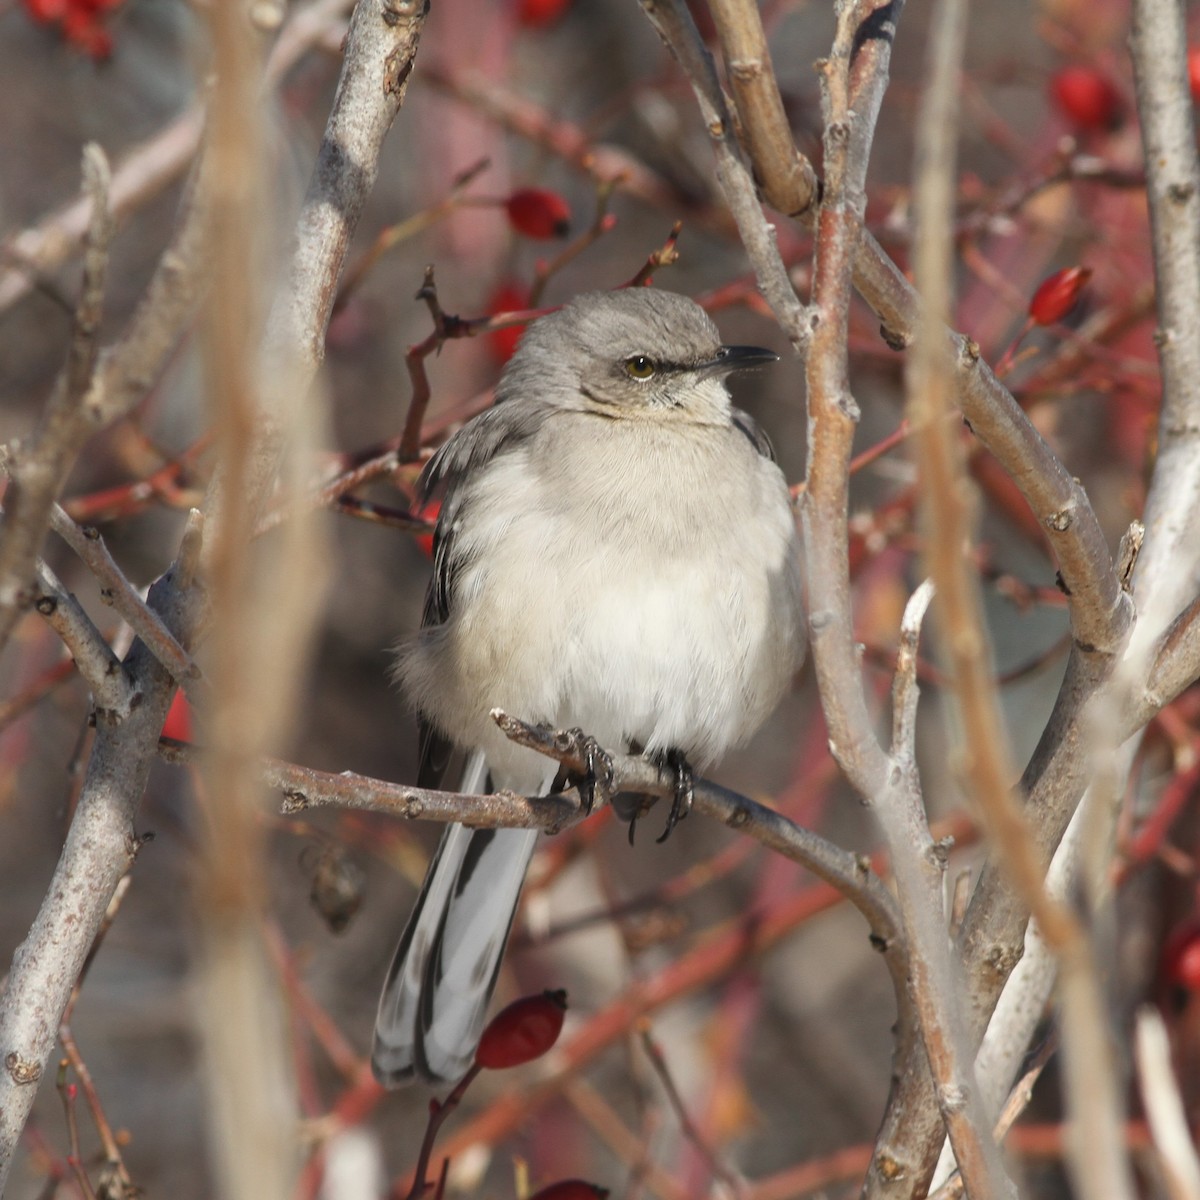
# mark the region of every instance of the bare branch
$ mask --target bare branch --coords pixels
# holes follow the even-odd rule
[[[62,1014],[113,895],[137,848],[132,821],[154,757],[131,752],[131,746],[156,744],[171,693],[169,675],[142,644],[137,643],[125,664],[125,672],[144,698],[120,725],[99,724],[85,781],[52,882],[30,932],[15,955],[4,992],[0,997],[0,1187],[10,1167],[13,1153],[53,1047]],[[162,581],[151,589],[150,602],[169,627],[181,632],[188,620],[184,596]]]
[[[1139,620],[1133,647],[1144,652],[1185,604],[1200,592],[1200,547],[1195,536],[1194,515],[1200,505],[1200,336],[1196,315],[1200,310],[1200,180],[1186,60],[1187,38],[1183,9],[1177,5],[1134,0],[1131,45],[1146,170],[1159,326],[1156,338],[1162,375],[1163,397],[1159,419],[1157,459],[1143,517],[1147,536],[1134,576],[1134,593],[1139,602]]]
[[[1130,718],[1139,728],[1163,707],[1171,702],[1200,677],[1200,595],[1175,620],[1161,639],[1144,693]]]
[[[718,179],[726,204],[732,214],[762,292],[780,325],[802,357],[807,351],[810,330],[804,309],[797,299],[778,251],[774,230],[762,213],[752,176],[743,161],[713,62],[683,0],[641,0],[643,10],[682,68],[693,89],[713,146]]]
[[[112,215],[117,225],[184,175],[199,150],[204,128],[204,105],[197,103],[190,106],[155,135],[132,148],[113,170],[110,199]],[[57,269],[79,250],[88,225],[90,207],[86,198],[73,202],[7,241],[0,252],[15,265],[0,266],[0,313],[27,295],[35,280]],[[277,83],[303,54],[326,37],[331,23],[350,7],[351,0],[315,0],[291,13],[270,53],[265,74],[269,86]]]
[[[40,560],[37,565],[36,594],[32,605],[62,639],[91,690],[98,708],[107,718],[118,723],[128,716],[134,697],[134,693],[117,657],[74,596],[66,590],[48,566]]]
[[[97,529],[90,527],[82,528],[74,522],[60,505],[54,504],[51,513],[51,527],[88,566],[101,586],[101,598],[115,609],[166,668],[176,682],[182,684],[200,677],[199,668],[158,616],[146,603],[112,558]]]
[[[76,308],[72,337],[66,366],[57,379],[35,432],[15,453],[11,448],[4,456],[3,467],[11,479],[5,502],[6,513],[0,541],[0,648],[5,644],[28,601],[38,551],[45,533],[49,513],[84,442],[94,430],[84,402],[93,371],[112,223],[108,207],[108,165],[99,147],[89,143],[83,154],[84,191],[91,209],[86,237],[87,249],[81,295]]]
[[[766,201],[783,214],[797,218],[814,205],[818,190],[815,174],[806,157],[797,150],[775,76],[758,6],[746,0],[712,0],[710,7],[719,35],[747,150]]]

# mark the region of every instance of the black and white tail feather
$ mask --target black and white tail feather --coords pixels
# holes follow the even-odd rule
[[[379,1003],[372,1059],[373,1072],[383,1085],[393,1087],[420,1077],[432,1082],[457,1081],[471,1066],[538,831],[519,829],[470,829],[454,823],[444,833],[394,957]],[[487,769],[481,752],[469,758],[460,789],[465,795],[486,791]]]

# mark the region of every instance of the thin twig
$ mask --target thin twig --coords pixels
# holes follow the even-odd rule
[[[613,192],[620,179],[600,181],[596,190],[596,210],[592,223],[548,262],[540,262],[536,265],[534,282],[529,295],[529,307],[538,307],[547,286],[551,279],[572,261],[616,227],[617,217],[608,211]]]
[[[639,287],[648,285],[654,272],[664,266],[671,266],[678,260],[679,254],[677,247],[677,242],[682,230],[682,221],[676,221],[663,245],[648,256],[646,261],[624,286],[629,287]]]
[[[90,687],[98,709],[107,719],[118,723],[128,716],[135,694],[119,660],[74,596],[66,590],[48,566],[39,560],[37,565],[35,609],[57,633],[69,650],[81,674]]]
[[[642,1045],[666,1093],[684,1136],[701,1157],[712,1175],[721,1180],[735,1197],[741,1197],[745,1190],[745,1183],[705,1140],[690,1115],[673,1077],[662,1049],[653,1037],[648,1021],[639,1029]]]
[[[85,401],[93,375],[112,221],[108,206],[109,170],[102,150],[90,143],[83,152],[83,189],[90,205],[83,283],[76,309],[68,357],[32,436],[16,450],[4,451],[2,464],[11,481],[5,497],[5,514],[0,543],[0,649],[4,646],[27,603],[37,555],[48,523],[50,511],[83,444],[95,429]]]
[[[97,529],[77,525],[60,505],[55,504],[51,511],[51,527],[71,548],[90,569],[100,585],[102,599],[111,605],[146,644],[178,683],[184,684],[200,678],[200,670],[194,661],[170,632],[160,617],[152,611],[113,559]]]

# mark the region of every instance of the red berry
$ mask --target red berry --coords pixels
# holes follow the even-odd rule
[[[565,237],[570,229],[570,210],[564,198],[552,190],[536,188],[527,188],[514,191],[505,202],[510,224],[519,232],[530,237],[544,240]]]
[[[582,1180],[573,1179],[558,1182],[539,1191],[529,1200],[602,1200],[609,1195],[609,1191],[598,1186]]]
[[[1039,285],[1030,301],[1028,312],[1030,317],[1036,324],[1044,326],[1055,324],[1068,315],[1075,306],[1081,292],[1093,273],[1089,267],[1074,267],[1063,269],[1049,276]]]
[[[491,294],[485,310],[491,315],[524,310],[529,307],[529,292],[523,287],[515,283],[503,283]],[[487,343],[493,356],[500,365],[505,364],[515,351],[524,330],[524,325],[512,325],[487,333]]]
[[[1187,67],[1190,91],[1194,103],[1200,103],[1200,46],[1189,48],[1187,56]]]
[[[1192,991],[1200,990],[1200,921],[1192,919],[1177,927],[1165,941],[1161,957],[1163,977],[1168,984],[1177,985]]]
[[[491,1069],[501,1069],[521,1065],[543,1055],[555,1044],[562,1029],[566,1008],[566,992],[560,990],[522,998],[509,1005],[494,1017],[483,1031],[475,1056],[477,1066]]]
[[[545,28],[555,23],[563,16],[572,0],[517,0],[517,20],[519,24],[528,28]]]
[[[44,23],[60,21],[66,13],[68,5],[66,0],[23,0],[24,7],[33,20]]]
[[[162,728],[161,736],[177,741],[186,742],[191,741],[191,710],[185,695],[182,690],[178,690],[174,695]]]
[[[1054,100],[1066,116],[1081,128],[1097,130],[1111,128],[1119,118],[1122,108],[1122,99],[1114,84],[1103,74],[1091,66],[1074,65],[1061,68],[1052,78],[1050,88]]]
[[[430,500],[418,508],[414,514],[431,522],[436,521],[441,508],[441,502],[437,500]],[[426,556],[432,558],[433,552],[434,533],[418,533],[415,540],[418,546]]]
[[[100,61],[111,57],[113,46],[112,38],[97,18],[96,14],[76,0],[72,0],[62,20],[60,27],[64,38],[94,60]]]

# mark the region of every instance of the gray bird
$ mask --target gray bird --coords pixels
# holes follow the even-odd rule
[[[451,744],[470,753],[460,790],[510,789],[528,795],[545,794],[555,783],[557,764],[506,739],[488,715],[494,707],[557,728],[580,727],[605,747],[703,768],[752,736],[782,696],[804,655],[799,546],[789,493],[766,438],[748,415],[733,407],[724,381],[731,372],[776,360],[776,354],[754,347],[724,346],[708,315],[689,298],[656,289],[585,294],[530,326],[499,381],[495,406],[471,420],[433,455],[419,482],[422,495],[446,487],[435,536],[434,567],[421,633],[401,650],[395,673],[423,720],[422,781],[430,785]],[[385,982],[378,1012],[372,1063],[377,1078],[391,1087],[419,1075],[431,1081],[457,1080],[471,1065],[537,831],[471,830],[457,824],[446,828]]]

